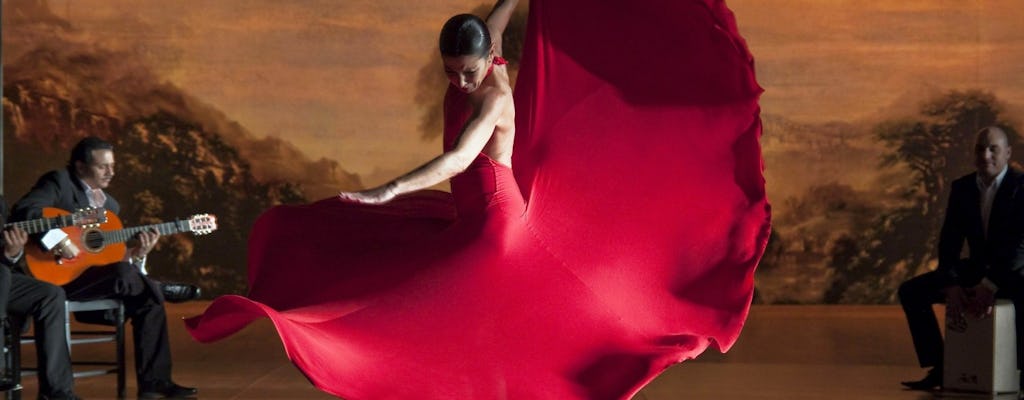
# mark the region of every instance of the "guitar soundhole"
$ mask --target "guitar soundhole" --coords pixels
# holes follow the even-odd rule
[[[104,245],[104,240],[101,231],[97,230],[91,230],[86,233],[84,239],[84,244],[87,250],[94,252],[101,250]]]

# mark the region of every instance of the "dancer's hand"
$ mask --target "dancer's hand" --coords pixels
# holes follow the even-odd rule
[[[383,204],[393,199],[396,195],[393,185],[387,184],[376,188],[355,192],[340,192],[338,196],[340,200],[366,204]]]

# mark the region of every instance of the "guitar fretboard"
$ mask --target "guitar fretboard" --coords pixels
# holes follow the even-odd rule
[[[103,242],[107,244],[112,243],[126,242],[140,232],[151,230],[155,230],[162,235],[172,234],[191,231],[188,219],[170,222],[128,228],[117,230],[102,232]]]
[[[50,218],[44,218],[8,223],[4,225],[4,229],[7,229],[11,227],[18,227],[30,234],[38,233],[48,231],[52,229],[62,228],[68,226],[74,225],[74,220],[72,215],[64,215]]]

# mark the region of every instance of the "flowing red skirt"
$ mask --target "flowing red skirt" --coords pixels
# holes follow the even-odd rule
[[[752,60],[728,10],[720,0],[538,1],[530,2],[530,20],[516,89],[517,135],[513,170],[481,155],[466,172],[452,180],[452,194],[430,191],[408,194],[385,206],[361,206],[330,199],[307,205],[274,207],[258,219],[249,242],[249,295],[219,297],[204,314],[185,321],[196,340],[213,341],[236,332],[256,318],[271,318],[291,359],[316,387],[348,399],[628,399],[667,367],[700,354],[709,346],[725,352],[736,340],[748,311],[753,289],[753,272],[768,239],[770,214],[764,191],[757,98],[761,91],[754,78]],[[449,117],[446,136],[458,131],[463,121]]]

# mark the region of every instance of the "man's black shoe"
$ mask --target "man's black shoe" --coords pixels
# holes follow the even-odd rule
[[[936,368],[932,368],[924,378],[918,381],[907,381],[901,382],[901,384],[911,390],[931,390],[942,386],[942,371]]]
[[[0,379],[0,392],[5,392],[13,390],[20,390],[22,385],[9,379]]]
[[[196,397],[198,393],[198,389],[190,387],[181,386],[171,381],[163,381],[154,383],[141,385],[138,394],[138,398],[143,399],[186,398]]]
[[[41,400],[84,400],[78,396],[73,393],[61,393],[63,394],[45,395],[40,394],[38,397]]]
[[[200,288],[194,285],[179,283],[160,283],[161,288],[165,301],[172,303],[179,303],[198,299],[201,294]]]

